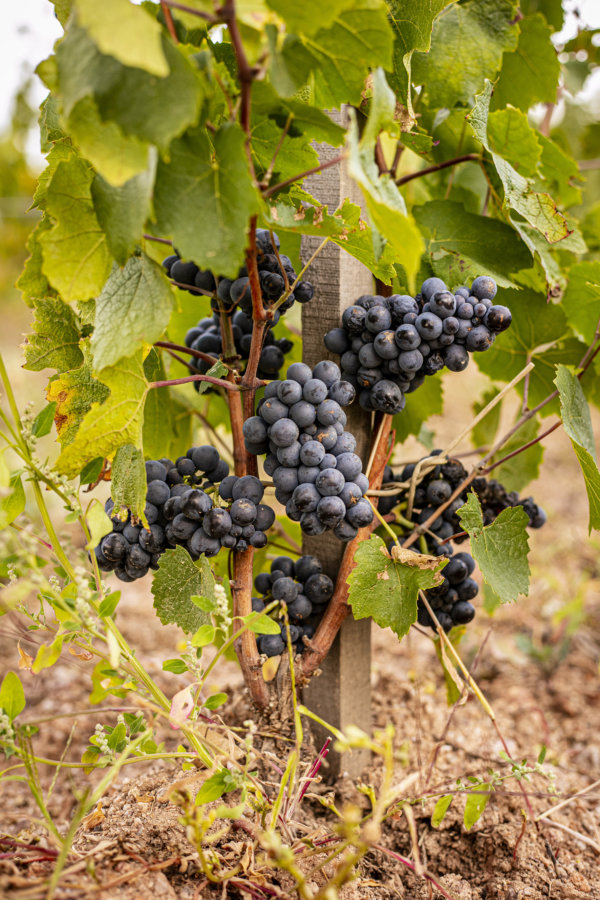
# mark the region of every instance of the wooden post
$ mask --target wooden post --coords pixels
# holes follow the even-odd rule
[[[341,730],[352,724],[371,734],[371,619],[355,621],[350,615],[344,622],[334,643],[321,668],[321,674],[314,677],[304,691],[304,703],[323,720]],[[311,265],[307,277],[316,285],[316,297],[302,308],[303,359],[311,368],[322,359],[335,358],[324,346],[323,337],[328,330],[340,325],[342,311],[363,294],[373,293],[373,277],[369,270],[343,250],[331,243],[326,246]],[[348,175],[342,163],[306,180],[306,189],[326,205],[332,214],[347,198],[362,206],[360,190]],[[330,531],[319,537],[304,537],[303,546],[304,553],[317,556],[323,564],[324,572],[335,581],[345,546]],[[345,773],[356,778],[370,761],[370,754],[365,749],[342,755],[332,752],[328,756],[329,767],[326,777],[333,779]],[[357,438],[357,451],[366,466],[371,436],[371,416],[355,404],[347,410],[348,420],[347,428]],[[303,237],[302,242],[302,257],[305,262],[323,240],[319,237]],[[317,145],[320,161],[324,162],[340,152],[326,145]],[[317,743],[320,747],[330,733],[316,725],[313,731]],[[343,125],[347,124],[345,112],[336,112],[330,116]]]

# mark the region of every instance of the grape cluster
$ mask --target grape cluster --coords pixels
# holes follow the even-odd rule
[[[325,345],[332,352],[341,355],[342,378],[351,382],[358,392],[359,403],[364,409],[396,414],[405,407],[405,394],[412,392],[423,383],[425,376],[434,374],[445,366],[453,372],[463,371],[469,363],[469,352],[481,352],[490,348],[497,335],[511,325],[511,313],[507,307],[492,304],[498,287],[490,276],[480,276],[473,281],[470,289],[462,286],[451,292],[441,279],[432,277],[423,282],[420,293],[414,298],[408,295],[393,295],[389,297],[364,295],[343,312],[341,327],[330,330],[325,336]]]
[[[286,380],[270,381],[257,408],[257,415],[248,419],[243,426],[246,450],[253,455],[267,454],[264,464],[265,471],[273,479],[276,499],[285,506],[287,515],[308,535],[319,535],[331,528],[341,541],[350,541],[362,526],[369,525],[373,518],[373,510],[365,496],[369,481],[362,472],[362,461],[355,452],[356,440],[352,434],[344,430],[346,415],[342,407],[349,405],[355,397],[355,391],[351,384],[342,380],[339,366],[325,359],[312,368],[300,362],[288,367]]]
[[[443,579],[440,585],[425,591],[427,598],[441,625],[448,632],[452,626],[466,624],[474,618],[475,610],[471,602],[478,594],[478,583],[471,577],[476,564],[469,553],[455,553],[451,543],[459,544],[469,537],[463,532],[457,512],[467,501],[469,491],[473,489],[480,501],[485,525],[492,524],[503,509],[521,505],[529,517],[528,527],[539,528],[546,522],[546,513],[530,497],[523,499],[515,492],[507,492],[497,480],[479,477],[465,488],[429,526],[429,533],[421,537],[430,555],[445,555],[451,560],[442,571]],[[444,504],[468,474],[459,459],[450,458],[429,470],[415,488],[413,506],[413,520],[415,525],[424,523]],[[394,482],[407,483],[413,476],[417,463],[406,464],[397,477],[388,465],[383,476],[384,486],[392,486]],[[384,516],[408,498],[408,488],[400,494],[380,497],[378,508]],[[424,604],[419,599],[418,618],[419,624],[433,626],[433,622]],[[406,539],[413,529],[404,523],[400,528],[401,537]],[[443,451],[435,450],[431,455],[438,455]]]
[[[166,258],[162,263],[169,277],[179,285],[195,294],[202,292],[211,295],[211,307],[215,311],[222,309],[228,311],[237,306],[250,317],[252,311],[252,299],[247,267],[243,265],[239,270],[235,279],[215,276],[210,270],[201,270],[194,262],[182,260],[176,252]],[[273,232],[273,243],[270,232],[265,229],[256,229],[257,261],[262,298],[264,307],[268,308],[280,300],[291,286],[295,283],[297,276],[289,257],[279,254],[280,242],[278,236]],[[314,295],[313,285],[307,281],[299,281],[289,295],[278,308],[279,312],[283,313],[290,309],[294,302],[305,303],[311,300]]]
[[[145,511],[148,529],[133,521],[130,514],[123,521],[115,515],[111,517],[113,531],[104,537],[94,552],[101,571],[113,571],[121,581],[128,582],[144,577],[150,568],[157,569],[160,557],[166,549],[184,545],[193,559],[215,556],[222,547],[243,552],[249,547],[262,548],[267,544],[266,532],[275,521],[275,512],[261,502],[265,489],[257,477],[228,475],[229,468],[213,446],[205,445],[192,448],[175,462],[165,458],[146,462],[147,489]],[[110,498],[104,506],[110,517],[113,512],[113,502]]]
[[[291,641],[297,654],[303,653],[304,647],[303,637],[311,638],[333,594],[334,584],[328,576],[322,573],[322,565],[315,556],[303,556],[294,562],[290,557],[282,556],[272,561],[270,573],[262,573],[256,576],[254,584],[257,592],[260,596],[252,599],[253,611],[262,612],[274,599],[286,604],[289,618]],[[281,634],[261,635],[258,639],[259,652],[269,657],[281,654],[287,645],[287,637],[285,623],[281,623]],[[277,615],[277,610],[273,610],[273,615]]]
[[[212,317],[203,318],[186,333],[185,342],[187,347],[207,354],[217,360],[223,353],[219,314],[215,312]],[[259,378],[268,380],[277,377],[284,364],[286,354],[290,352],[293,346],[292,342],[286,338],[275,338],[270,324],[261,353],[257,374]],[[253,325],[252,318],[241,310],[237,310],[232,317],[232,331],[236,354],[244,361],[248,359],[251,343]],[[207,361],[192,357],[188,365],[191,371],[206,374],[212,365]],[[199,391],[201,382],[196,381],[193,386]],[[209,387],[207,391],[215,390]]]

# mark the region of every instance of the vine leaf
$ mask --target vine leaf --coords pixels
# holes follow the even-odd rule
[[[470,278],[475,278],[484,271],[492,276],[500,287],[516,287],[510,275],[532,265],[531,254],[512,228],[502,222],[467,211],[461,203],[445,200],[432,200],[414,209],[415,218],[428,239],[427,248],[435,273],[453,286],[463,283]]]
[[[561,415],[564,427],[570,439],[583,473],[589,504],[589,533],[593,529],[600,529],[600,474],[597,463],[595,443],[589,408],[578,378],[565,365],[558,365],[555,383],[560,395]]]
[[[452,5],[439,15],[433,26],[430,49],[428,53],[414,53],[412,69],[413,79],[417,84],[425,84],[431,108],[447,107],[451,109],[460,101],[467,104],[475,92],[482,87],[485,76],[489,77],[499,70],[504,52],[515,48],[518,40],[518,30],[515,4],[509,0],[472,0],[468,2]],[[455,64],[459,58],[462,64]]]
[[[441,11],[455,0],[406,0],[392,0],[388,5],[390,18],[394,35],[394,46],[393,50],[394,62],[391,83],[403,102],[406,97],[406,105],[410,107],[410,94],[408,86],[411,69],[411,60],[413,52],[417,50],[425,52],[429,51],[431,44],[431,34],[434,20]]]
[[[91,343],[95,371],[99,372],[115,364],[121,358],[131,356],[145,344],[150,344],[159,339],[168,323],[173,305],[173,292],[161,266],[143,254],[130,258],[123,269],[115,265],[96,303],[95,325]]]
[[[416,621],[418,592],[431,587],[440,582],[439,572],[447,560],[436,557],[430,557],[394,546],[389,553],[383,540],[376,535],[372,536],[359,546],[354,557],[356,564],[348,579],[349,589],[348,601],[356,619],[371,617],[381,627],[390,627],[400,638],[407,634],[412,624]]]
[[[361,188],[374,232],[375,257],[380,256],[384,248],[383,240],[388,243],[402,261],[409,283],[413,287],[424,247],[423,239],[412,216],[408,215],[403,198],[390,173],[380,175],[374,157],[375,142],[381,130],[392,126],[395,107],[395,96],[387,84],[383,71],[379,69],[372,74],[373,88],[372,108],[361,139],[359,141],[356,115],[352,116],[348,137],[350,153],[348,163],[348,172]]]
[[[63,447],[71,443],[82,421],[91,408],[93,404],[103,403],[109,394],[107,386],[93,377],[89,358],[89,352],[87,349],[84,353],[84,364],[78,368],[67,371],[50,380],[46,396],[48,401],[56,404],[55,409],[54,419],[59,440]],[[84,349],[88,342],[83,342]]]
[[[590,345],[593,341],[597,326],[600,312],[600,261],[585,261],[577,263],[570,268],[567,288],[563,298],[562,305],[569,323],[580,337]]]
[[[43,255],[43,274],[67,302],[90,299],[98,295],[110,271],[111,261],[105,238],[94,212],[90,188],[92,176],[88,166],[81,160],[74,158],[59,163],[49,185],[46,200],[47,211],[56,221],[51,229],[43,232],[40,237]]]
[[[529,110],[536,102],[554,103],[560,74],[560,63],[555,49],[551,41],[552,30],[541,13],[524,17],[519,23],[520,33],[517,46],[512,52],[505,53],[502,63],[502,69],[494,93],[493,107],[500,110],[509,104],[525,111]]]
[[[467,117],[476,138],[492,156],[493,163],[504,188],[504,204],[514,210],[545,237],[549,244],[553,244],[566,238],[571,232],[565,216],[559,211],[554,200],[548,193],[536,191],[531,181],[518,172],[504,156],[495,151],[489,136],[490,103],[493,91],[493,84],[487,79],[483,90],[476,95],[474,107]],[[505,120],[507,116],[519,122],[514,128],[515,133],[522,133],[527,126],[522,119],[523,115],[516,110],[501,111]],[[515,161],[518,157],[519,144],[513,148],[512,143],[503,145],[503,152]],[[533,148],[529,149],[529,163],[531,164]],[[492,117],[500,114],[493,113]]]
[[[67,126],[69,131],[83,155],[90,160],[98,172],[113,185],[121,185],[145,170],[148,166],[149,152],[149,144],[132,136],[126,135],[116,122],[102,120],[96,102],[92,96],[86,96],[77,102],[67,119]]]
[[[137,447],[141,446],[144,401],[148,390],[148,384],[144,375],[141,352],[133,356],[124,358],[116,364],[103,370],[99,380],[111,391],[108,397],[102,404],[93,403],[83,418],[72,441],[62,449],[56,463],[57,471],[69,477],[75,477],[87,462],[97,457],[112,458],[120,445],[130,443]]]
[[[28,335],[24,347],[25,363],[24,368],[31,371],[40,371],[46,368],[52,368],[60,372],[79,367],[83,362],[83,354],[79,346],[81,336],[78,318],[73,309],[58,298],[34,301],[35,314],[32,333]]]
[[[154,200],[159,232],[170,235],[183,258],[192,258],[197,265],[225,274],[235,274],[243,262],[247,223],[250,217],[259,212],[260,206],[258,193],[252,182],[244,148],[245,136],[238,124],[228,123],[221,127],[210,142],[204,129],[191,130],[171,145],[168,162],[160,160],[158,164]]]
[[[162,624],[177,624],[186,634],[195,634],[201,625],[210,624],[210,615],[202,610],[193,602],[192,597],[197,595],[214,600],[215,582],[208,561],[203,555],[196,565],[185,549],[179,546],[174,549],[167,549],[161,557],[158,570],[153,578],[152,591],[154,598],[154,607]]]
[[[507,491],[516,491],[520,492],[532,481],[538,477],[544,453],[543,442],[539,442],[504,463],[495,470],[494,477],[504,485]],[[539,423],[535,415],[525,423],[518,431],[503,447],[497,457],[506,455],[522,446],[537,437],[539,430]]]
[[[353,0],[333,0],[324,7],[320,0],[308,0],[300,5],[294,0],[267,0],[267,5],[283,18],[290,31],[300,34],[313,35],[322,28],[329,28],[341,12],[350,8],[354,5]]]
[[[484,527],[481,505],[475,493],[471,491],[465,505],[457,511],[462,526],[469,534],[471,541],[471,552],[478,565],[485,580],[504,603],[516,600],[520,594],[527,595],[529,590],[529,578],[530,572],[527,558],[529,549],[526,527],[529,520],[521,505],[503,510],[492,524]]]
[[[143,452],[132,444],[124,444],[117,449],[111,468],[111,496],[114,502],[114,509],[113,516],[124,510],[130,510],[134,520],[139,519],[146,522],[144,513],[147,485]]]
[[[122,186],[114,186],[97,174],[92,184],[92,196],[98,221],[106,237],[107,243],[112,255],[119,265],[124,265],[141,240],[144,224],[149,215],[155,170],[155,158],[152,154],[152,163],[146,170],[129,179]]]
[[[169,74],[169,66],[164,54],[161,41],[161,27],[158,21],[145,11],[142,7],[133,5],[127,0],[103,0],[102,4],[94,0],[75,0],[79,24],[86,30],[97,46],[101,53],[112,56],[125,65],[140,68],[161,78]]]

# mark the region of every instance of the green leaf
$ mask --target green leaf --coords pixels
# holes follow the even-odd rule
[[[49,668],[57,662],[61,654],[63,642],[65,637],[65,634],[58,634],[50,645],[43,644],[39,647],[34,661],[32,665],[32,673],[37,674],[44,669]]]
[[[330,236],[333,243],[342,248],[368,268],[374,275],[388,285],[396,273],[393,266],[395,255],[391,247],[387,245],[380,256],[376,257],[372,230],[362,217],[360,207],[348,199],[331,215],[326,206],[322,205],[305,191],[296,188],[291,191],[286,200],[293,200],[293,205],[279,202],[270,206],[268,222],[280,233],[284,231],[323,237]]]
[[[178,658],[177,658],[167,660],[162,663],[162,667],[163,671],[167,671],[176,674],[182,674],[188,671],[188,667],[184,661]]]
[[[457,513],[463,527],[469,534],[471,541],[471,552],[479,567],[484,578],[504,603],[516,600],[520,594],[528,595],[530,571],[527,558],[529,549],[527,532],[528,516],[520,506],[503,510],[492,524],[484,527],[480,502],[474,492],[470,492],[466,503]]]
[[[228,697],[227,693],[219,692],[221,693],[216,693],[208,697],[202,704],[204,708],[209,710],[213,710],[223,705],[227,701]]]
[[[489,114],[487,125],[487,134],[490,147],[492,152],[500,156],[512,165],[516,171],[525,176],[535,176],[541,159],[542,148],[535,131],[529,124],[526,114],[512,106]]]
[[[194,129],[171,145],[169,162],[159,161],[154,196],[157,221],[160,232],[171,236],[182,257],[193,259],[198,266],[233,275],[243,263],[247,224],[250,217],[259,211],[259,197],[251,179],[244,147],[245,135],[237,124],[227,123],[215,134],[212,146],[204,129]]]
[[[93,96],[102,120],[116,123],[124,133],[141,141],[155,144],[162,150],[166,150],[171,140],[197,121],[200,104],[204,95],[204,88],[201,74],[194,69],[183,53],[166,36],[162,36],[162,48],[171,72],[166,78],[159,78],[141,69],[122,65],[112,57],[101,54],[84,29],[71,25],[57,47],[56,56],[59,92],[63,103],[63,114],[68,117],[76,103],[85,97]]]
[[[540,166],[540,174],[544,183],[544,187],[566,207],[578,204],[581,199],[581,190],[579,186],[573,184],[573,180],[581,183],[582,178],[576,160],[570,156],[554,141],[537,132],[537,138],[542,147],[542,154]]]
[[[142,69],[162,78],[169,74],[169,67],[162,48],[160,23],[142,7],[133,5],[127,0],[105,0],[100,4],[92,0],[75,0],[79,24],[86,30],[97,46],[101,53],[112,56],[125,65]]]
[[[555,364],[559,362],[577,363],[584,349],[580,343],[569,338],[564,312],[560,306],[548,304],[545,295],[528,290],[506,293],[497,301],[509,306],[513,316],[511,328],[499,336],[490,352],[477,354],[477,366],[491,377],[504,383],[517,375],[531,358],[536,368],[530,373],[529,392],[529,403],[532,408],[554,391]],[[550,403],[541,410],[541,415],[548,415],[557,409],[558,403]],[[522,396],[523,387],[521,382],[517,389]]]
[[[100,476],[104,467],[104,460],[102,457],[98,457],[85,465],[79,476],[81,485],[94,484],[96,483]]]
[[[304,38],[304,54],[308,51],[313,57],[319,70],[315,75],[314,86],[314,102],[319,108],[326,109],[338,106],[342,103],[359,104],[365,80],[370,67],[382,66],[387,69],[392,69],[393,36],[387,15],[387,5],[379,0],[356,0],[349,7],[338,14],[332,26],[320,29],[314,36]]]
[[[325,7],[317,0],[308,0],[300,5],[294,0],[267,0],[267,5],[277,13],[284,20],[290,31],[298,34],[313,35],[322,28],[329,28],[341,12],[353,7],[353,0],[333,0]]]
[[[175,623],[187,634],[195,634],[201,625],[210,624],[210,617],[196,606],[191,599],[194,594],[214,598],[214,579],[208,562],[203,555],[196,566],[185,549],[179,546],[173,550],[166,550],[159,561],[159,568],[154,577],[152,587],[152,593],[154,597],[154,607],[160,620],[164,624]]]
[[[412,217],[407,214],[403,198],[389,173],[380,176],[374,157],[374,147],[377,134],[393,117],[395,99],[380,69],[373,76],[373,112],[369,119],[359,143],[356,117],[352,114],[349,132],[349,149],[348,172],[361,188],[372,226],[402,261],[410,286],[414,286],[414,282],[424,247],[423,239]],[[377,257],[377,245],[374,237],[374,244]]]
[[[131,356],[146,344],[151,344],[160,338],[168,323],[173,305],[173,292],[162,267],[143,254],[130,258],[122,270],[115,265],[96,303],[95,326],[91,342],[95,372],[99,373],[106,368],[112,366],[122,358]]]
[[[562,301],[562,305],[569,323],[581,339],[588,343],[592,344],[600,314],[600,261],[585,261],[574,264],[569,270],[568,285]]]
[[[491,785],[486,783],[482,783],[477,786],[479,791],[488,793],[468,793],[466,800],[463,820],[465,829],[468,830],[476,823],[483,813],[488,803],[491,796]]]
[[[403,443],[409,435],[419,435],[423,425],[433,415],[441,415],[443,411],[444,396],[442,378],[437,375],[426,378],[418,392],[411,393],[406,395],[406,404],[401,413],[394,417],[393,425],[398,443]]]
[[[232,781],[231,775],[227,769],[221,769],[216,772],[205,781],[195,797],[195,805],[199,806],[211,803],[220,798],[225,793],[234,789],[235,785]]]
[[[477,425],[474,426],[471,431],[471,441],[474,447],[491,446],[498,429],[502,408],[502,402],[496,404]],[[495,388],[485,391],[481,399],[473,403],[473,417],[477,416],[494,398],[497,394]]]
[[[82,421],[94,403],[102,403],[109,395],[108,387],[92,377],[90,364],[86,361],[82,367],[62,373],[50,382],[46,396],[49,402],[56,402],[55,424],[60,443],[63,447],[72,442]]]
[[[120,265],[124,265],[142,239],[144,224],[149,215],[155,168],[154,161],[152,165],[146,170],[125,182],[121,187],[114,187],[97,174],[92,184],[92,196],[97,219],[105,235],[111,254]]]
[[[54,421],[54,417],[56,409],[56,403],[53,402],[46,405],[37,415],[33,423],[32,430],[32,434],[37,437],[43,437],[50,433]]]
[[[549,243],[561,241],[571,233],[565,217],[557,208],[556,204],[548,193],[536,191],[529,180],[521,175],[507,160],[493,150],[488,136],[489,110],[493,88],[491,82],[486,80],[483,90],[476,97],[475,106],[467,116],[475,136],[491,154],[494,166],[504,188],[504,204],[515,211],[544,236]]]
[[[578,378],[563,365],[558,365],[555,383],[560,395],[561,414],[564,428],[570,439],[582,470],[589,502],[589,533],[593,529],[600,529],[600,475],[596,459],[596,449],[589,408]]]
[[[40,238],[43,255],[43,273],[67,302],[95,297],[100,291],[110,271],[111,261],[105,238],[94,213],[90,187],[93,176],[86,164],[75,158],[59,164],[48,187],[47,200],[47,212],[57,221],[50,230],[43,233]]]
[[[91,538],[86,546],[87,551],[92,551],[99,544],[101,539],[106,535],[112,532],[113,528],[111,520],[105,511],[103,505],[95,498],[91,503],[86,515],[86,519]]]
[[[18,675],[9,670],[4,676],[0,690],[0,708],[2,708],[11,722],[22,712],[26,704],[24,689]]]
[[[79,346],[81,336],[79,320],[74,310],[57,298],[34,301],[35,318],[32,327],[33,331],[28,336],[24,347],[25,363],[24,368],[31,371],[40,371],[46,368],[54,368],[60,372],[79,367],[83,361],[83,354]]]
[[[0,529],[4,529],[9,525],[24,511],[26,503],[26,499],[20,472],[15,472],[10,475],[8,488],[4,489],[0,495]]]
[[[107,618],[112,617],[119,603],[121,595],[121,591],[113,591],[104,597],[100,604],[98,611],[99,618]]]
[[[375,534],[359,546],[354,557],[356,564],[348,579],[349,587],[349,601],[355,619],[370,617],[381,627],[390,627],[400,638],[407,634],[412,624],[416,621],[418,591],[431,587],[440,582],[439,570],[443,567],[445,561],[438,558],[425,556],[395,547],[389,553],[383,540]]]
[[[191,639],[191,645],[194,647],[199,647],[201,648],[210,644],[214,641],[216,634],[216,627],[211,624],[205,624],[200,626]],[[196,598],[192,598],[193,603]],[[202,608],[196,603],[198,608]]]
[[[411,98],[407,92],[413,50],[428,52],[430,48],[433,23],[437,15],[454,0],[410,0],[392,0],[387,4],[394,35],[394,61],[391,82],[403,103],[406,96],[407,105]]]
[[[507,0],[471,0],[450,6],[439,15],[434,24],[429,53],[414,53],[412,71],[414,83],[425,85],[431,108],[447,107],[451,108],[459,102],[468,103],[475,92],[482,87],[484,78],[492,76],[500,67],[503,53],[516,47],[518,38],[518,30],[515,4]]]
[[[416,220],[428,237],[427,248],[436,275],[447,278],[450,286],[455,287],[469,279],[484,273],[492,275],[501,287],[515,286],[515,282],[510,278],[511,274],[531,265],[531,255],[512,228],[497,220],[467,212],[461,204],[447,200],[434,200],[412,210]]]
[[[145,520],[144,512],[146,500],[147,483],[143,451],[129,443],[120,446],[117,450],[111,467],[111,496],[114,502],[114,516],[125,510],[130,510],[133,520]]]
[[[205,612],[215,612],[217,608],[216,600],[205,597],[195,595],[191,597],[192,602]]]
[[[100,455],[110,459],[122,444],[132,444],[137,447],[141,447],[141,435],[144,402],[148,388],[142,367],[141,353],[121,360],[115,365],[104,369],[100,381],[111,391],[104,403],[93,403],[83,419],[72,441],[62,449],[56,463],[57,471],[71,478],[78,474],[86,463]]]
[[[310,140],[327,143],[334,147],[340,146],[345,140],[345,130],[328,115],[321,110],[298,99],[288,99],[278,96],[273,86],[268,81],[256,81],[253,86],[252,99],[252,112],[253,118],[258,117],[267,118],[273,121],[281,131],[289,120],[288,134],[295,136],[303,136]]]
[[[23,293],[25,301],[28,305],[32,305],[31,301],[41,299],[53,293],[47,279],[42,270],[43,264],[42,248],[39,237],[53,227],[49,217],[45,216],[37,224],[27,239],[26,245],[30,254],[25,263],[24,268],[16,283],[16,287]]]
[[[250,613],[248,616],[242,617],[242,621],[248,628],[252,632],[256,634],[279,634],[281,629],[279,624],[277,623],[267,615],[263,613],[258,615]]]
[[[143,441],[145,456],[152,459],[159,459],[164,456],[168,458],[175,458],[186,453],[192,442],[191,432],[193,419],[189,407],[180,404],[171,389],[167,387],[154,388],[148,392],[144,408]],[[167,378],[160,354],[153,348],[144,361],[144,371],[148,382],[162,381]],[[194,325],[198,319],[198,312],[196,314]]]
[[[452,802],[453,798],[453,794],[449,794],[440,797],[437,801],[431,819],[431,824],[433,828],[438,828],[442,822]]]
[[[304,136],[296,138],[290,137],[288,131],[288,136],[284,139],[277,155],[271,183],[275,184],[295,175],[300,172],[311,169],[319,164],[319,159],[316,150]],[[258,179],[262,180],[271,163],[274,148],[277,146],[282,134],[281,127],[276,122],[261,116],[252,126],[252,150],[255,168]]]
[[[532,481],[538,477],[544,453],[543,443],[539,442],[504,463],[494,471],[494,476],[507,490],[520,492]],[[511,439],[506,443],[498,454],[498,458],[508,454],[537,437],[539,430],[539,424],[535,416],[525,423]]]
[[[505,53],[502,62],[502,69],[494,91],[493,108],[500,109],[510,104],[526,111],[537,102],[555,103],[560,72],[560,64],[556,50],[550,39],[552,30],[539,12],[534,15],[525,17],[519,23],[520,34],[517,45],[513,52]]]
[[[96,102],[92,96],[85,96],[74,105],[68,117],[66,125],[70,135],[79,148],[82,155],[92,163],[97,172],[113,185],[121,185],[147,169],[149,158],[149,146],[147,142],[138,139],[134,136],[124,134],[119,125],[111,121],[105,121],[101,118]]]

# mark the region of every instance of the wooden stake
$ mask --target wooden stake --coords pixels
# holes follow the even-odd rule
[[[343,623],[339,633],[317,676],[304,689],[303,702],[322,719],[341,730],[352,723],[369,734],[371,730],[371,623],[369,619],[355,621],[350,614]],[[344,251],[330,242],[314,260],[305,276],[316,286],[315,298],[302,309],[303,360],[312,367],[322,359],[333,358],[339,365],[339,359],[324,348],[323,337],[327,330],[340,326],[342,312],[360,296],[374,291],[373,277],[370,271]],[[361,190],[350,180],[343,162],[309,177],[305,182],[306,189],[324,203],[332,214],[347,198],[362,206]],[[323,564],[324,570],[335,582],[345,547],[330,531],[319,537],[304,537],[303,553],[317,556]],[[372,415],[362,411],[356,402],[346,411],[348,416],[347,429],[357,437],[357,451],[366,465],[371,436]],[[333,779],[345,773],[354,778],[370,763],[369,751],[355,751],[342,757],[332,751],[327,758],[329,768],[326,777]],[[322,241],[322,237],[305,237],[302,241],[302,258],[306,262]],[[339,151],[326,145],[317,145],[321,164],[338,156]],[[329,733],[315,726],[314,731],[316,743],[321,747]],[[347,126],[346,114],[335,111],[330,117]]]

